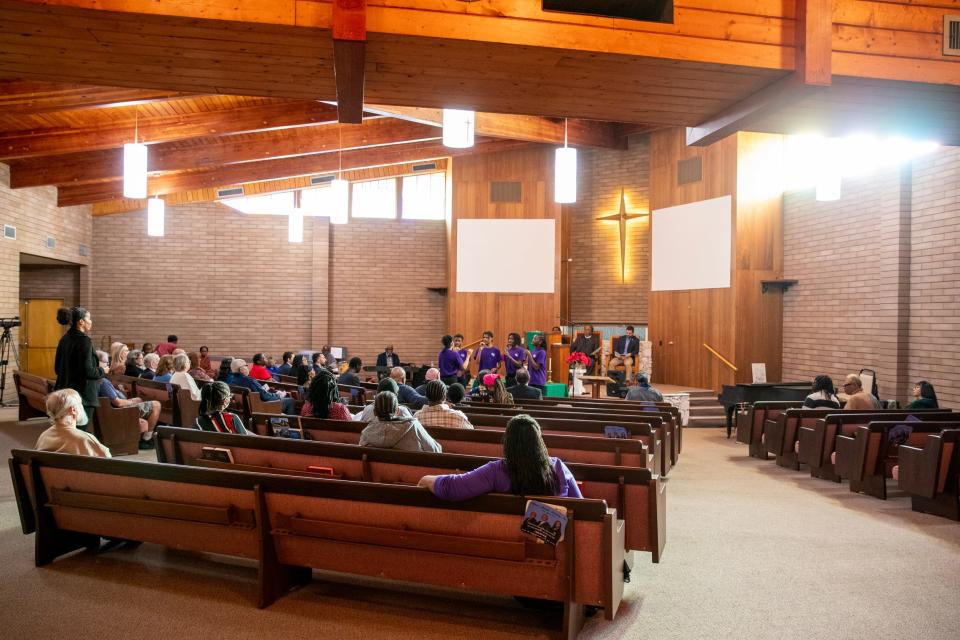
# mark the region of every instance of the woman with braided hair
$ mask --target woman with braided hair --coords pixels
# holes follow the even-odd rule
[[[338,388],[338,384],[333,374],[329,369],[321,368],[312,381],[306,393],[306,397],[300,415],[306,417],[312,417],[337,420],[352,420],[353,418],[346,406],[341,401]]]
[[[245,435],[249,433],[245,428],[239,416],[234,413],[225,411],[232,399],[232,394],[228,385],[220,380],[206,385],[201,390],[201,396],[199,408],[199,415],[196,421],[196,425],[200,430]]]

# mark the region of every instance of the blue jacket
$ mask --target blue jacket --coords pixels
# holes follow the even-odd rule
[[[630,344],[628,349],[625,344],[627,338],[626,334],[615,338],[613,342],[613,352],[622,354],[625,353],[634,357],[637,357],[639,352],[639,338],[635,335],[630,337]]]
[[[235,386],[247,388],[254,392],[258,393],[262,401],[273,401],[281,399],[279,395],[275,393],[267,391],[258,381],[250,377],[236,373],[232,373],[228,379],[228,384]]]
[[[425,396],[421,395],[413,388],[405,384],[399,385],[398,401],[402,404],[406,404],[416,409],[420,409],[428,402]]]

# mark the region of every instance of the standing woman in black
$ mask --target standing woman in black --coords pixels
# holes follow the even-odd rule
[[[87,334],[92,326],[90,314],[85,308],[78,306],[70,309],[62,308],[57,311],[57,319],[59,323],[70,327],[58,344],[55,360],[55,369],[57,376],[55,389],[71,388],[78,392],[90,422],[98,405],[98,392],[101,378],[106,374],[101,368],[91,340]]]

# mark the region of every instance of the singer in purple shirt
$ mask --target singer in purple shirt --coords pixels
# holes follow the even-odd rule
[[[417,486],[426,487],[442,500],[461,501],[492,492],[529,496],[553,496],[575,498],[583,497],[573,475],[562,461],[557,458],[550,457],[541,436],[539,424],[527,414],[521,414],[512,418],[508,423],[504,434],[503,459],[492,461],[468,473],[433,476],[423,476]]]
[[[498,373],[502,363],[502,356],[500,351],[497,347],[492,346],[493,336],[492,331],[484,331],[482,339],[482,344],[475,353],[474,357],[479,363],[478,369],[485,369],[492,373]]]
[[[530,375],[530,381],[529,386],[539,388],[545,397],[546,395],[547,365],[547,354],[545,348],[545,338],[541,333],[533,337],[534,350],[530,353],[528,360],[528,368]]]
[[[468,349],[462,348],[464,337],[463,335],[458,333],[453,336],[453,350],[459,354],[465,364],[464,368],[457,381],[458,382],[466,387],[469,383],[470,375],[468,367],[472,353],[472,349]]]
[[[446,384],[452,384],[458,381],[459,377],[462,373],[464,366],[464,362],[459,353],[451,348],[453,338],[449,335],[444,335],[441,340],[444,349],[438,354],[438,367],[440,371],[441,380]]]
[[[527,353],[526,349],[522,347],[520,335],[515,333],[508,334],[507,347],[503,354],[503,358],[506,374],[506,378],[505,382],[507,386],[514,386],[516,379],[516,373],[519,368],[523,367],[526,359]]]

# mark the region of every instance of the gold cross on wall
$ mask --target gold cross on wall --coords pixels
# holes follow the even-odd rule
[[[649,213],[627,213],[626,208],[624,192],[624,188],[621,188],[621,192],[619,212],[615,214],[596,218],[602,221],[610,220],[619,222],[620,258],[621,256],[621,283],[625,282],[625,247],[626,225],[627,221],[649,215]]]

